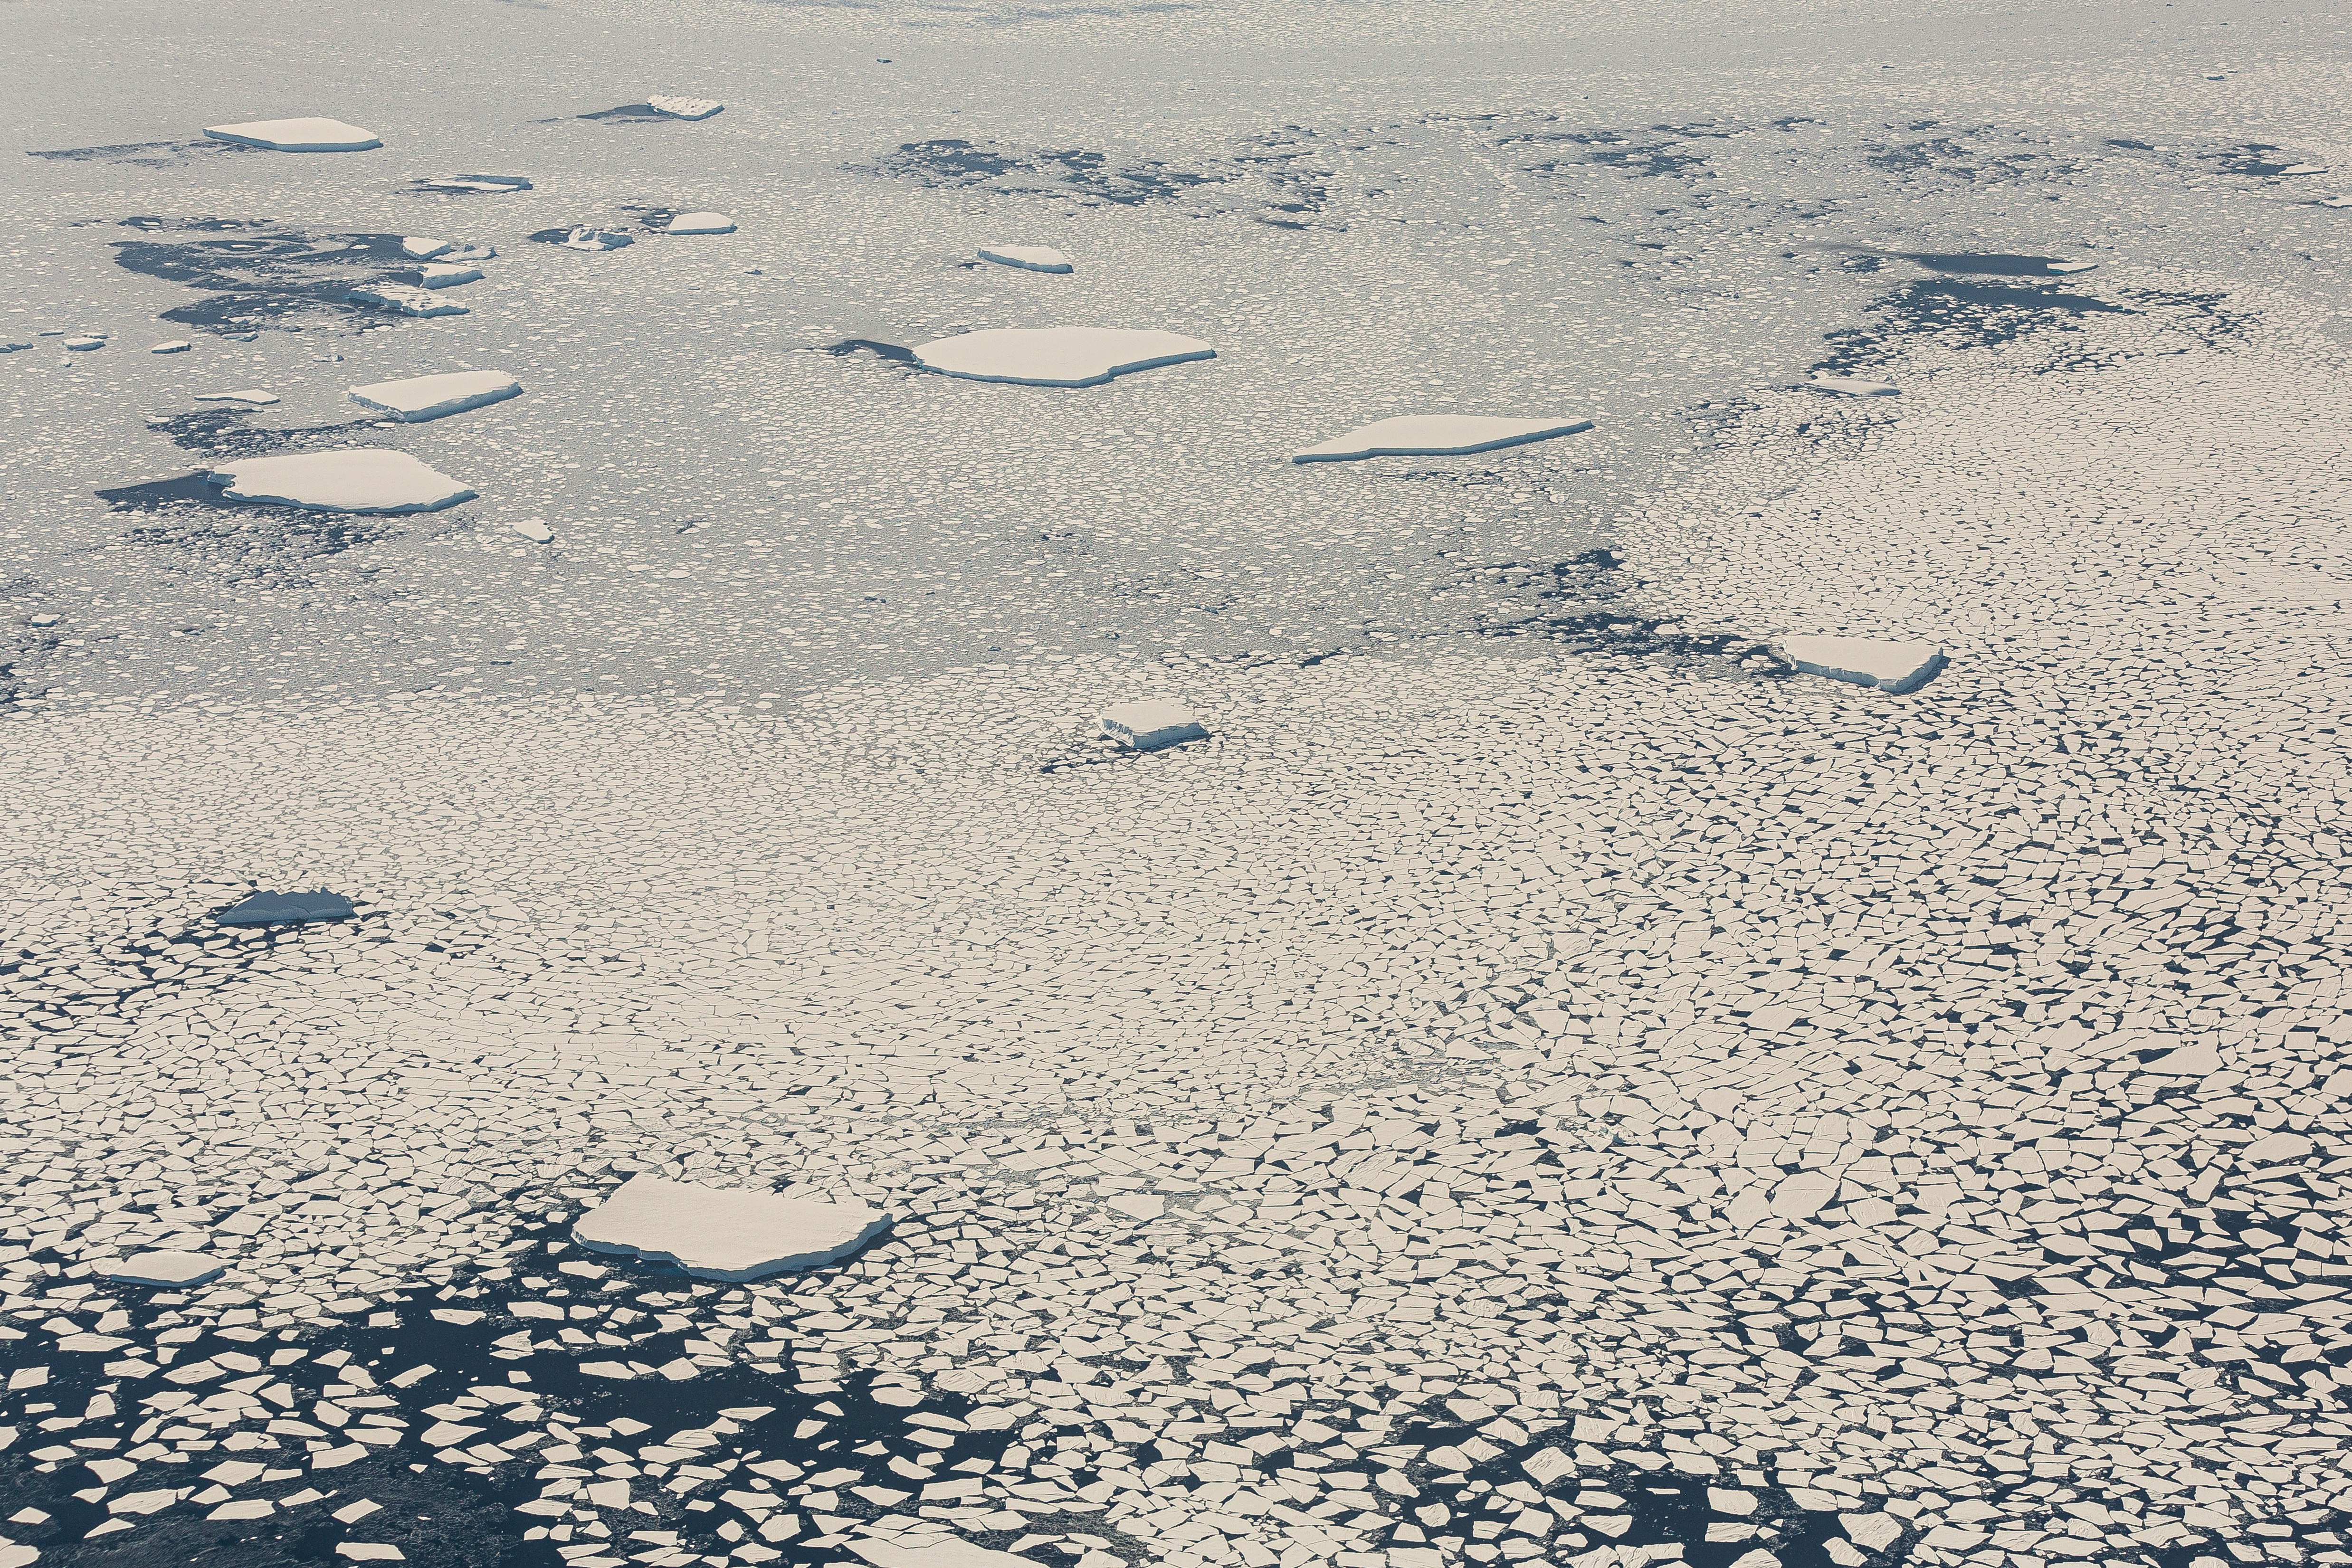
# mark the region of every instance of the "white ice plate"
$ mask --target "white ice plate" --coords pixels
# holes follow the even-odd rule
[[[2327,166],[2320,164],[2305,162],[2288,166],[2279,170],[2279,177],[2312,175],[2328,172]]]
[[[371,305],[415,317],[435,317],[468,313],[468,307],[437,298],[433,292],[415,285],[394,283],[383,283],[353,288],[345,297],[352,302]]]
[[[149,351],[157,354],[170,354],[189,351],[193,346],[190,340],[168,340],[152,345]]]
[[[172,1250],[153,1250],[136,1253],[107,1270],[107,1278],[119,1282],[166,1287],[178,1287],[205,1282],[224,1273],[226,1265],[221,1260],[203,1254]]]
[[[1138,751],[1152,750],[1192,739],[1206,737],[1207,732],[1190,709],[1170,699],[1147,699],[1117,706],[1106,710],[1100,716],[1100,732]]]
[[[1897,694],[1914,691],[1938,674],[1948,663],[1941,649],[1930,643],[1832,636],[1799,636],[1784,639],[1783,651],[1799,671]]]
[[[454,242],[436,238],[410,236],[403,239],[403,249],[407,256],[421,260],[429,260],[455,248]]]
[[[518,519],[509,524],[513,530],[532,542],[543,544],[552,542],[554,536],[552,532],[542,520],[537,518]]]
[[[1890,383],[1853,377],[1831,375],[1817,375],[1804,384],[1811,390],[1844,395],[1873,397],[1899,395],[1899,389]]]
[[[977,253],[982,259],[1018,268],[1044,273],[1068,274],[1074,270],[1071,262],[1064,254],[1053,247],[1027,246],[987,246],[979,247]]]
[[[694,212],[675,215],[663,231],[670,235],[719,235],[735,232],[736,225],[732,218],[725,214],[709,212]]]
[[[214,401],[235,402],[256,405],[273,404],[280,401],[279,395],[263,389],[255,388],[239,391],[194,394],[195,401]]]
[[[589,1249],[673,1262],[690,1276],[738,1281],[826,1263],[854,1252],[890,1226],[887,1217],[861,1206],[835,1204],[761,1191],[718,1188],[638,1174],[573,1226],[573,1239]]]
[[[426,188],[440,190],[463,191],[488,193],[505,193],[533,189],[532,182],[527,178],[516,176],[478,175],[464,175],[421,180],[418,183]]]
[[[107,340],[103,338],[92,336],[66,337],[62,342],[62,347],[70,351],[89,351],[104,348]]]
[[[689,120],[705,120],[720,111],[724,106],[720,101],[669,95],[649,96],[646,104],[658,112],[668,117]]]
[[[420,269],[421,286],[427,289],[439,289],[480,280],[484,274],[479,267],[468,265],[446,264],[428,264]]]
[[[849,1549],[876,1568],[1036,1568],[1029,1558],[989,1549],[959,1538],[946,1538],[913,1545],[880,1539],[861,1539],[848,1542]]]
[[[419,423],[474,409],[519,395],[522,389],[513,377],[495,371],[444,373],[352,387],[348,391],[352,401],[406,423]]]
[[[1103,384],[1119,374],[1214,357],[1215,350],[1202,341],[1164,330],[1087,328],[991,329],[936,340],[913,350],[916,361],[927,369],[966,379],[1040,386],[1076,387]]]
[[[2046,271],[2054,274],[2073,274],[2084,272],[2096,268],[2100,263],[2088,260],[2054,260],[2047,263]]]
[[[1403,415],[1383,419],[1292,455],[1294,464],[1360,459],[1382,455],[1457,455],[1495,450],[1591,429],[1591,420],[1577,418],[1537,420],[1454,414]]]
[[[371,131],[329,118],[297,118],[205,127],[206,137],[271,150],[305,152],[352,152],[380,148],[383,142]]]
[[[438,510],[475,497],[477,492],[445,476],[406,452],[363,448],[253,458],[222,465],[205,476],[210,483],[226,486],[225,496],[230,499],[297,506],[312,509],[365,513],[400,513]]]

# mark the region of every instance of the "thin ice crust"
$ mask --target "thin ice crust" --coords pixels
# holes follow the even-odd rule
[[[754,1191],[716,1188],[639,1174],[574,1224],[572,1239],[588,1249],[672,1263],[694,1277],[736,1281],[828,1263],[856,1251],[890,1227],[888,1217],[865,1207]]]
[[[1457,455],[1496,450],[1590,430],[1593,422],[1580,418],[1530,420],[1454,414],[1398,416],[1381,420],[1293,455],[1294,464],[1357,460],[1383,455]]]

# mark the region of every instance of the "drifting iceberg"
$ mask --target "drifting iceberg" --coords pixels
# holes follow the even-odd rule
[[[348,391],[352,400],[404,423],[420,423],[478,408],[520,395],[522,389],[514,377],[497,371],[467,371],[445,373],[352,387]]]
[[[888,1218],[872,1209],[759,1191],[717,1188],[638,1174],[574,1225],[572,1236],[584,1248],[672,1263],[695,1277],[740,1281],[793,1269],[819,1266],[854,1252],[890,1226]]]

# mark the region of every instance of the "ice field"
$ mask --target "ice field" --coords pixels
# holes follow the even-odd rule
[[[0,314],[0,751],[17,800],[0,832],[0,1563],[1299,1568],[2040,1568],[2352,1563],[2352,1058],[2347,644],[2351,40],[2318,5],[1429,6],[508,0],[221,7],[9,5]]]

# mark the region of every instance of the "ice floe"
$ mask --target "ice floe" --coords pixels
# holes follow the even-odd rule
[[[2076,259],[2054,259],[2047,263],[2046,270],[2052,274],[2068,275],[2084,272],[2095,269],[2100,265],[2097,261]]]
[[[193,343],[185,340],[173,340],[163,341],[152,346],[149,351],[155,354],[171,354],[190,351]]]
[[[478,266],[435,262],[420,268],[420,285],[428,290],[454,287],[480,280],[484,275]]]
[[[1947,664],[1943,651],[1933,643],[1912,641],[1892,641],[1839,636],[1796,636],[1783,639],[1782,650],[1800,672],[1900,694],[1915,690],[1935,677]]]
[[[357,386],[348,389],[351,400],[405,423],[421,423],[475,409],[520,395],[523,389],[518,380],[503,372],[484,371],[448,372]]]
[[[385,449],[363,448],[257,457],[221,465],[206,476],[209,483],[225,486],[225,499],[358,513],[403,513],[438,510],[474,497],[477,492],[445,476],[407,453]]]
[[[543,544],[552,542],[554,536],[552,531],[541,518],[514,519],[510,526],[515,532],[532,542]]]
[[[62,347],[70,351],[89,351],[102,349],[106,344],[107,339],[96,336],[75,336],[63,339]]]
[[[1809,390],[1847,396],[1875,397],[1899,395],[1899,389],[1891,383],[1861,378],[1832,374],[1816,374],[1803,385]]]
[[[216,923],[226,925],[253,926],[344,920],[354,917],[355,908],[349,897],[324,890],[297,893],[257,892],[215,916]]]
[[[622,232],[603,230],[583,225],[572,227],[559,243],[569,248],[585,251],[609,251],[625,247],[633,243],[633,236]]]
[[[847,1542],[848,1549],[875,1568],[1037,1568],[1029,1558],[981,1546],[975,1542],[951,1536],[931,1536],[921,1539],[860,1539]]]
[[[422,179],[415,183],[419,189],[481,193],[508,193],[533,189],[532,182],[526,177],[483,174],[462,174]]]
[[[1066,327],[1041,329],[990,329],[936,340],[914,349],[915,362],[939,372],[965,379],[1049,387],[1076,387],[1100,385],[1121,374],[1214,357],[1214,348],[1200,340],[1164,330]]]
[[[468,308],[454,301],[437,298],[432,291],[415,285],[394,283],[379,283],[352,288],[344,297],[352,302],[369,305],[413,317],[428,318],[468,313]]]
[[[107,1270],[107,1277],[119,1282],[173,1288],[200,1284],[221,1276],[226,1266],[223,1260],[204,1254],[178,1250],[160,1249],[136,1253]]]
[[[313,117],[277,120],[206,127],[205,133],[207,138],[263,149],[296,152],[358,152],[381,147],[383,142],[371,131],[332,119]]]
[[[406,256],[420,260],[429,260],[455,248],[454,242],[436,238],[411,236],[403,239],[401,247]]]
[[[1038,246],[982,246],[976,252],[982,259],[1016,268],[1044,273],[1066,274],[1073,272],[1073,265],[1064,253],[1053,247]]]
[[[687,120],[699,120],[709,119],[720,111],[724,106],[722,101],[672,95],[654,95],[646,100],[647,106],[659,114],[669,118]]]
[[[664,227],[662,233],[677,235],[720,235],[735,232],[736,225],[730,215],[710,212],[691,212],[677,214]]]
[[[1592,422],[1585,418],[1524,419],[1455,414],[1427,414],[1387,417],[1292,455],[1293,464],[1353,460],[1385,455],[1459,455],[1506,448],[1591,429]]]
[[[195,401],[215,402],[230,402],[262,406],[277,403],[280,401],[279,395],[264,389],[251,388],[239,391],[208,392],[194,394]]]
[[[1208,732],[1188,707],[1171,699],[1146,699],[1111,706],[1099,716],[1100,733],[1136,751],[1149,751],[1206,737]]]
[[[768,1192],[719,1188],[639,1174],[574,1224],[573,1239],[593,1249],[674,1263],[685,1272],[701,1278],[740,1281],[829,1262],[855,1252],[889,1227],[887,1217],[862,1206],[831,1203]]]

